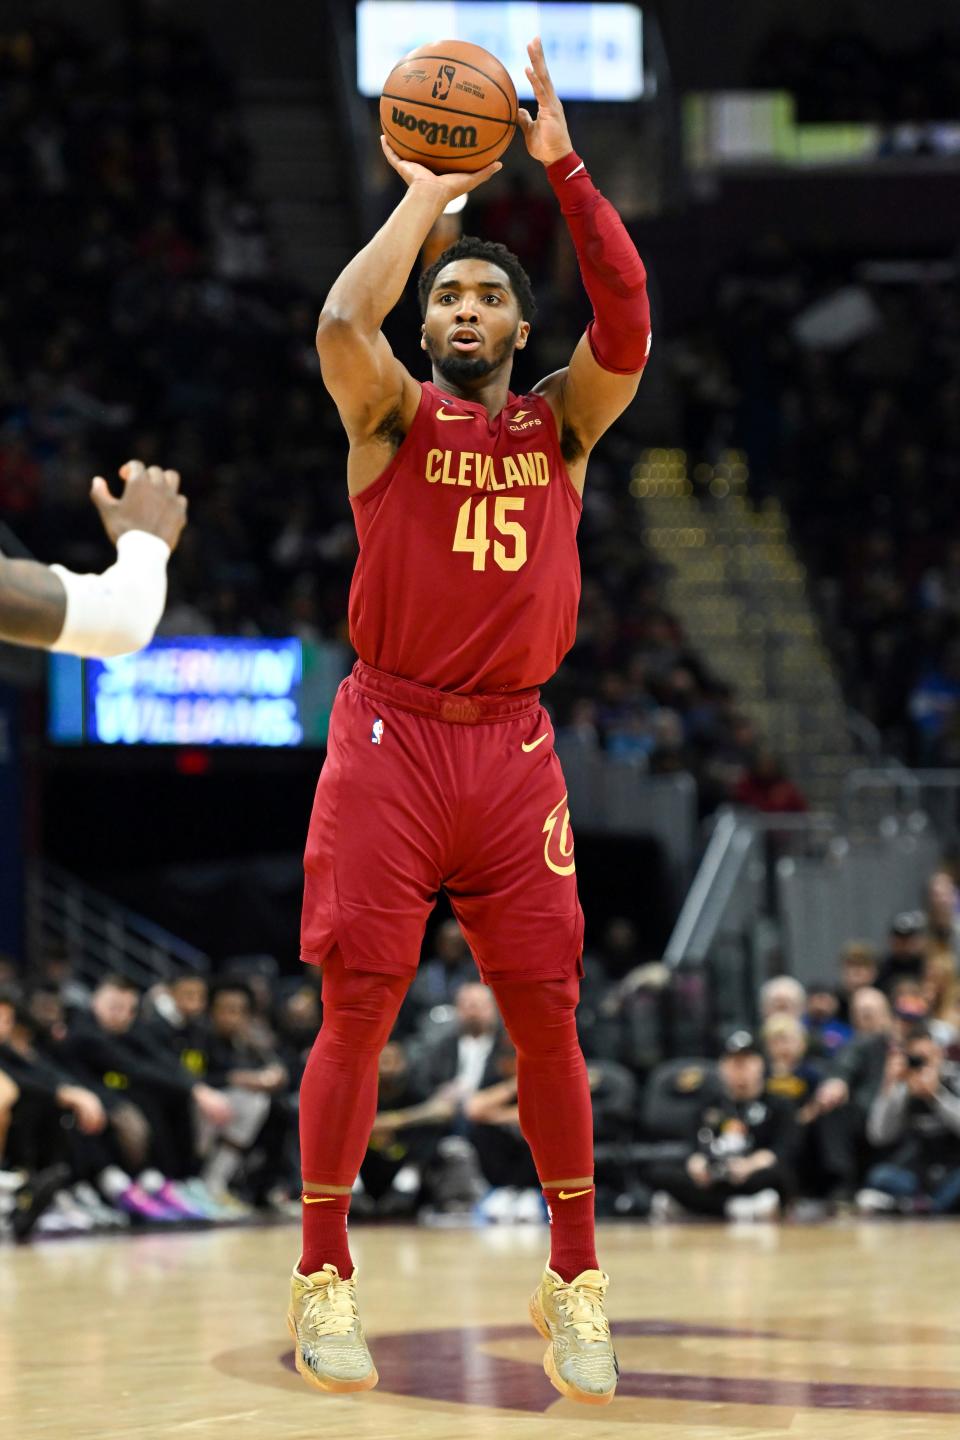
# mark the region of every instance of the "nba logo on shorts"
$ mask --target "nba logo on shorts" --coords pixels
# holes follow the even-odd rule
[[[375,721],[372,728],[371,740],[373,744],[380,746],[384,730],[384,723],[382,719],[378,717]]]

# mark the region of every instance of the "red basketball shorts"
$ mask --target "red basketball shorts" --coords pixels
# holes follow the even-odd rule
[[[348,967],[412,975],[417,966],[427,920],[441,888],[445,889],[484,979],[563,978],[580,970],[584,921],[577,894],[572,837],[562,770],[553,749],[553,729],[535,691],[506,695],[457,696],[394,677],[358,662],[338,691],[331,718],[327,757],[318,783],[305,852],[305,889],[301,934],[302,959],[319,965],[336,944]]]

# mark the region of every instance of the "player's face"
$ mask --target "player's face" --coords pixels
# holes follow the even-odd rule
[[[422,344],[441,376],[455,384],[467,384],[479,381],[511,361],[515,350],[525,347],[530,326],[521,317],[518,303],[505,271],[482,259],[465,259],[452,262],[439,273],[432,289],[422,330]]]

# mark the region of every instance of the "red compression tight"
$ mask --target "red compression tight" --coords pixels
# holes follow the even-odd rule
[[[573,975],[569,979],[492,983],[498,1005],[518,1055],[518,1104],[521,1129],[531,1149],[551,1218],[551,1268],[568,1282],[584,1270],[599,1268],[595,1251],[594,1222],[592,1107],[586,1066],[577,1035],[575,1013],[579,995],[579,980]],[[571,1186],[559,1182],[586,1180],[586,1184]]]
[[[410,978],[347,968],[338,949],[333,951],[323,965],[323,1023],[303,1074],[300,1109],[301,1161],[304,1184],[302,1273],[310,1274],[332,1263],[342,1276],[353,1273],[346,1233],[349,1193],[318,1203],[313,1197],[350,1189],[360,1171],[377,1107],[378,1057],[393,1028]],[[551,1214],[551,1267],[566,1280],[597,1266],[593,1234],[593,1132],[589,1082],[574,1022],[580,982],[573,976],[566,980],[496,981],[492,987],[518,1056],[518,1100],[521,1128],[531,1150]],[[591,1182],[572,1191],[554,1183],[589,1178]]]
[[[377,1108],[379,1056],[393,1028],[411,977],[348,969],[338,948],[323,962],[323,1022],[304,1071],[300,1095],[301,1168],[304,1183],[302,1273],[312,1274],[328,1263],[336,1266],[341,1276],[349,1276],[354,1269],[347,1242],[348,1193],[327,1201],[312,1198],[353,1186],[363,1161]]]

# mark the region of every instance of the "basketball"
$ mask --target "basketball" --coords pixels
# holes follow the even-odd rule
[[[395,66],[387,78],[380,100],[380,119],[384,135],[400,157],[420,164],[436,173],[478,171],[502,156],[513,138],[517,120],[517,94],[507,69],[490,53],[477,45],[455,40],[443,40],[414,49]]]

